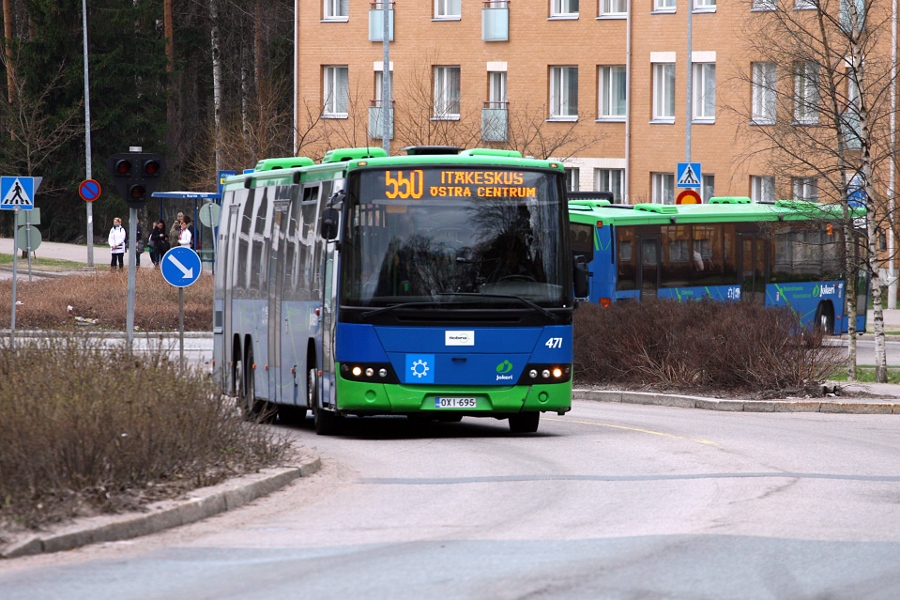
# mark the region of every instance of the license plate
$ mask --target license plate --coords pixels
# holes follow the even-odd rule
[[[475,397],[435,397],[435,409],[456,408],[477,408],[477,402]]]

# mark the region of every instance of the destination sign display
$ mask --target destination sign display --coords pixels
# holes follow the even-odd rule
[[[438,198],[521,198],[534,197],[549,183],[547,175],[533,172],[485,168],[474,169],[452,168],[426,168],[376,171],[363,174],[363,194],[368,197],[382,197],[392,200],[422,200]]]

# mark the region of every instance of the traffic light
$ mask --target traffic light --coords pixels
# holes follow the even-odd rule
[[[123,197],[127,205],[132,208],[142,208],[149,200],[165,171],[165,161],[163,157],[155,153],[130,152],[115,154],[108,159],[108,172],[113,179],[119,192]]]

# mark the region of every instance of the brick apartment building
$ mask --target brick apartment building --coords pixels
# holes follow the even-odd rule
[[[745,26],[776,0],[629,0],[615,0],[520,0],[477,2],[473,0],[402,0],[394,4],[390,53],[394,113],[391,153],[399,153],[404,146],[425,144],[514,148],[531,155],[562,160],[569,169],[571,190],[612,190],[619,201],[672,203],[678,191],[675,183],[676,164],[687,159],[690,134],[690,161],[702,163],[702,196],[751,196],[755,201],[785,196],[816,198],[816,181],[808,177],[775,179],[759,156],[752,156],[745,126],[751,118],[747,110],[766,112],[766,102],[759,103],[751,82],[759,75],[743,40]],[[381,4],[350,0],[298,0],[298,112],[301,131],[315,121],[324,133],[300,152],[314,155],[326,146],[382,145],[380,124],[383,57]],[[692,118],[687,127],[688,69],[692,72]],[[808,0],[777,0],[803,5]]]

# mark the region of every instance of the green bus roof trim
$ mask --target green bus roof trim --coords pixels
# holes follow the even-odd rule
[[[751,204],[752,202],[751,198],[745,197],[736,196],[734,197],[713,197],[709,199],[709,204]]]
[[[781,201],[774,203],[727,203],[680,205],[662,205],[644,204],[634,205],[630,211],[627,205],[596,205],[592,207],[584,201],[571,201],[569,214],[572,221],[593,224],[601,222],[605,225],[684,224],[697,224],[721,222],[733,222],[827,220],[839,220],[842,215],[842,206],[837,204],[824,204],[802,201]],[[865,216],[865,210],[861,208],[852,210],[853,218]]]
[[[260,160],[255,167],[253,171],[265,171],[310,166],[316,163],[311,158],[305,157],[286,157],[282,158],[272,158]]]
[[[564,166],[560,161],[524,158],[518,152],[487,149],[472,149],[459,154],[436,154],[388,156],[381,147],[335,149],[328,152],[321,163],[316,163],[305,157],[262,159],[253,172],[230,177],[225,180],[223,191],[277,185],[292,185],[300,182],[339,178],[345,176],[349,171],[361,168],[407,168],[425,165],[471,167],[505,167],[535,169],[550,169],[564,173]],[[285,166],[290,161],[303,161],[301,166]]]

